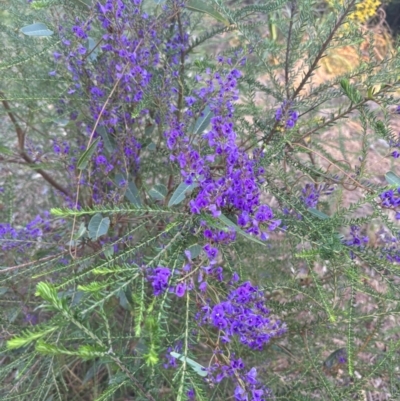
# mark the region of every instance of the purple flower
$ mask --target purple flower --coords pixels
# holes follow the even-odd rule
[[[345,242],[347,246],[362,247],[369,242],[369,238],[366,236],[360,237],[360,228],[356,226],[351,226],[351,232],[350,230],[351,239],[350,239],[346,241]]]
[[[218,249],[214,247],[213,247],[209,244],[208,244],[204,246],[203,249],[206,253],[209,259],[211,260],[215,259],[218,254]]]
[[[97,87],[92,87],[90,91],[92,95],[98,98],[103,97],[104,95],[104,91]]]
[[[95,161],[97,165],[103,165],[107,163],[107,160],[105,156],[101,155],[100,155],[96,157]]]
[[[237,385],[234,392],[235,399],[238,401],[248,401],[248,395],[246,391],[239,385]]]
[[[256,368],[253,367],[246,375],[246,379],[247,383],[252,384],[257,384],[257,372]]]
[[[154,269],[153,270],[153,275],[149,275],[148,277],[152,282],[155,297],[156,296],[162,294],[168,287],[168,283],[171,272],[170,269],[160,266]]]
[[[285,119],[284,124],[285,122],[285,127],[290,129],[294,128],[299,117],[299,113],[296,111],[290,108],[287,101],[284,101],[282,105],[277,110],[275,114],[275,120],[279,122],[280,122]]]
[[[187,287],[185,283],[179,283],[176,287],[176,288],[175,292],[178,297],[183,297],[185,294]]]
[[[87,34],[85,32],[82,28],[82,27],[76,25],[72,27],[72,31],[77,37],[81,39],[85,39],[87,38]]]
[[[209,322],[216,328],[223,331],[225,340],[229,342],[233,336],[236,336],[241,343],[252,349],[260,350],[273,338],[285,332],[286,326],[278,321],[274,321],[270,318],[268,308],[265,307],[265,301],[264,294],[247,281],[235,289],[232,289],[228,295],[227,300],[213,306],[212,309],[206,309],[202,321]],[[255,375],[255,371],[251,371],[250,376]]]
[[[187,393],[188,400],[194,400],[195,398],[195,390],[192,388],[188,390]]]
[[[190,97],[185,97],[185,100],[188,106],[190,107],[196,102],[196,98],[192,96],[188,96]]]

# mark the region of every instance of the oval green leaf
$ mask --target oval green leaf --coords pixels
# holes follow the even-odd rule
[[[203,248],[198,244],[193,244],[188,248],[186,249],[190,252],[191,258],[192,259],[193,259],[199,256]]]
[[[170,355],[175,358],[183,362],[184,361],[186,360],[186,363],[191,366],[196,373],[202,377],[207,377],[208,373],[204,367],[198,363],[191,359],[180,354],[176,352],[170,352]]]
[[[400,178],[394,173],[390,171],[386,173],[385,178],[388,183],[388,184],[392,185],[396,185],[400,187]]]
[[[97,131],[100,135],[103,140],[104,148],[105,146],[106,151],[110,154],[115,150],[115,146],[116,147],[114,138],[106,131],[105,127],[102,126],[97,128]]]
[[[97,57],[98,53],[98,48],[96,47],[97,43],[95,41],[92,37],[88,37],[88,39],[86,47],[89,53],[89,55],[88,57],[90,61],[95,61]]]
[[[222,214],[217,218],[222,222],[228,227],[233,227],[236,232],[246,238],[252,241],[261,245],[265,246],[266,244],[254,236],[251,235],[247,233],[243,230],[236,224],[229,219],[229,218]]]
[[[169,201],[168,206],[170,207],[176,205],[177,205],[182,202],[185,198],[187,192],[191,191],[195,188],[197,187],[197,183],[193,183],[189,185],[184,182],[181,182],[174,192]]]
[[[105,235],[108,231],[110,224],[110,219],[107,217],[103,218],[103,217],[100,213],[96,213],[91,219],[88,226],[89,237],[93,240],[97,240],[100,236]]]
[[[53,35],[53,31],[49,30],[45,24],[41,23],[36,23],[26,26],[22,27],[20,30],[22,33],[28,36],[49,36]]]
[[[216,20],[228,26],[230,25],[230,22],[225,18],[218,12],[209,4],[208,4],[203,0],[190,0],[185,3],[186,8],[190,10],[190,11],[199,12],[207,14]]]
[[[150,189],[149,194],[153,199],[161,201],[164,199],[167,194],[167,188],[162,184],[157,184],[152,188]]]
[[[308,211],[312,214],[320,219],[325,220],[325,219],[329,219],[329,216],[322,212],[317,209],[313,208],[308,208]]]
[[[77,168],[81,170],[85,169],[86,168],[88,163],[96,148],[98,141],[99,143],[100,138],[96,138],[86,151],[82,154],[77,163]]]
[[[131,203],[133,205],[136,207],[142,207],[142,203],[141,201],[139,192],[134,182],[132,180],[128,185],[125,194],[125,196]]]
[[[207,127],[209,125],[210,121],[213,116],[213,114],[210,109],[208,105],[207,105],[203,111],[201,116],[199,117],[195,123],[194,130],[193,129],[194,134],[201,134]]]

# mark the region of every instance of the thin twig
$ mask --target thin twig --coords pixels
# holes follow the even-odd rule
[[[0,273],[4,273],[15,270],[20,268],[27,267],[33,264],[40,262],[42,262],[56,258],[65,254],[68,251],[64,251],[56,255],[52,255],[36,260],[13,266],[7,268],[1,269],[0,268]]]
[[[372,190],[368,188],[359,183],[357,180],[352,177],[337,165],[330,160],[329,159],[318,152],[314,150],[302,145],[298,143],[294,143],[291,145],[300,147],[310,152],[314,153],[318,156],[322,158],[331,164],[334,164],[338,170],[346,176],[349,180],[353,181],[355,185],[369,192]]]
[[[295,90],[291,100],[295,99],[301,91],[316,68],[320,60],[323,56],[329,44],[332,40],[334,35],[341,25],[345,18],[352,8],[356,1],[357,0],[352,0],[342,15],[341,15],[328,37],[323,44],[320,49],[312,64],[300,83],[296,90]]]
[[[356,0],[352,0],[344,12],[337,21],[335,25],[327,38],[322,45],[316,57],[297,88],[291,97],[287,99],[287,102],[282,111],[283,115],[285,115],[290,106],[290,105],[299,94],[302,90],[312,75],[317,66],[319,62],[322,58],[329,44],[332,40],[336,32],[339,28],[347,15],[350,11],[354,4]],[[269,143],[276,132],[276,129],[279,123],[277,120],[272,128],[270,133],[267,138],[263,140],[265,146]]]
[[[290,96],[289,87],[289,64],[290,44],[294,18],[295,10],[295,4],[296,3],[292,2],[290,8],[291,13],[288,33],[286,50],[285,63],[285,80],[286,94],[288,100]]]
[[[2,103],[7,113],[14,126],[17,135],[19,152],[20,156],[30,165],[34,165],[35,161],[25,152],[25,133],[19,124],[15,117],[11,107],[7,100],[5,100],[5,96],[0,90],[0,96],[3,98]],[[43,177],[48,183],[66,196],[70,196],[69,191],[60,184],[52,177],[48,173],[41,169],[35,169],[35,171]]]

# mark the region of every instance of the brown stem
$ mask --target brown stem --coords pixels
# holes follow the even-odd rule
[[[185,51],[181,49],[180,56],[179,81],[179,85],[180,87],[178,97],[177,112],[177,116],[178,122],[180,121],[182,105],[183,101],[184,81],[184,71],[185,63],[184,65],[185,57]],[[181,20],[180,15],[180,11],[178,11],[177,14],[177,18],[179,30],[180,37],[183,42],[184,36],[183,29]]]
[[[13,266],[2,269],[0,269],[0,274],[15,270],[23,267],[27,267],[31,265],[39,262],[43,262],[54,259],[67,253],[67,251],[64,251],[60,253],[55,255],[51,255],[37,260]]]
[[[330,34],[321,47],[321,48],[314,60],[312,64],[294,93],[291,100],[295,99],[301,91],[314,71],[317,66],[318,62],[319,62],[336,32],[339,28],[347,15],[350,11],[356,1],[357,0],[352,0],[344,12],[336,23]]]
[[[6,99],[5,101],[5,95],[0,91],[0,96],[3,98],[2,103],[8,115],[14,126],[17,135],[19,152],[20,155],[28,164],[33,165],[35,164],[34,160],[30,158],[28,154],[25,151],[25,133],[19,124],[13,113],[10,105]],[[48,173],[41,169],[35,169],[35,171],[41,175],[50,185],[67,196],[70,196],[69,192],[52,177]]]
[[[290,7],[290,12],[291,12],[289,28],[287,42],[286,50],[285,63],[285,77],[286,95],[289,100],[290,95],[289,88],[289,62],[290,46],[290,42],[292,34],[293,23],[295,11],[295,3],[293,2]]]
[[[352,0],[344,12],[340,17],[333,28],[329,35],[322,45],[316,57],[297,88],[291,97],[287,99],[287,102],[285,106],[282,111],[284,116],[289,108],[291,102],[297,97],[304,87],[316,68],[319,62],[322,58],[329,44],[332,40],[334,35],[341,25],[343,21],[353,6],[356,0]],[[263,141],[265,146],[271,141],[276,131],[276,129],[279,123],[277,120],[272,128],[270,133],[267,138]]]

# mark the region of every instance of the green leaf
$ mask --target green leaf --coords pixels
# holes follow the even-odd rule
[[[52,344],[45,343],[44,341],[40,340],[39,340],[36,345],[35,350],[39,353],[43,355],[47,355],[54,356],[58,355],[67,354],[67,352],[65,352],[65,349],[60,348]]]
[[[126,186],[125,191],[125,196],[130,202],[130,203],[136,207],[141,207],[143,206],[141,201],[139,192],[134,182],[132,181]],[[123,181],[126,182],[126,178],[121,174],[116,174],[114,183],[118,186],[116,187],[121,187],[120,183]]]
[[[341,79],[340,82],[341,87],[343,91],[347,96],[353,103],[357,103],[361,102],[363,98],[356,88],[352,85],[350,83],[347,79]]]
[[[233,222],[227,217],[225,215],[221,214],[218,218],[225,225],[229,227],[233,227],[237,233],[250,240],[261,245],[265,246],[265,243],[260,240],[254,236],[251,235],[242,230],[238,225]]]
[[[191,366],[196,373],[202,377],[207,377],[208,373],[204,367],[198,363],[191,359],[180,354],[176,352],[170,352],[170,355],[175,358],[183,362],[184,361],[186,360],[186,363]]]
[[[110,219],[107,217],[103,218],[103,217],[100,213],[96,213],[91,219],[88,226],[89,236],[90,239],[96,240],[101,236],[106,234],[108,231],[110,223]]]
[[[150,142],[147,146],[146,149],[150,151],[155,151],[156,149],[156,144],[154,142]]]
[[[195,134],[201,134],[208,126],[213,115],[208,105],[207,105],[203,111],[202,113],[203,115],[199,117],[195,123],[194,129],[193,132]]]
[[[119,303],[122,308],[126,310],[131,310],[131,306],[128,300],[124,290],[121,289],[118,294],[119,299]]]
[[[53,35],[53,31],[49,30],[45,24],[41,23],[36,23],[34,24],[22,27],[20,30],[22,33],[28,36],[49,36]]]
[[[114,254],[114,247],[110,244],[103,248],[103,252],[105,256],[108,260],[112,259],[112,258]]]
[[[28,330],[22,333],[21,337],[15,337],[7,341],[7,349],[11,350],[13,349],[17,349],[28,345],[32,342],[37,340],[42,337],[47,335],[54,331],[58,330],[60,328],[56,327],[53,327],[46,330],[38,332],[34,332],[28,331]]]
[[[98,46],[96,49],[96,44],[97,44],[93,38],[89,36],[88,39],[86,47],[88,51],[88,53],[90,53],[88,58],[89,58],[90,61],[95,61],[97,57],[98,53]]]
[[[13,155],[13,152],[5,146],[4,146],[0,144],[0,153],[7,155]]]
[[[90,146],[80,157],[77,163],[77,168],[81,170],[85,169],[86,168],[89,161],[89,160],[93,154],[99,141],[100,141],[100,138],[96,138]]]
[[[51,283],[43,282],[39,282],[36,287],[36,289],[35,296],[39,296],[43,299],[50,303],[57,303],[59,299],[57,295],[56,289],[54,287]]]
[[[168,206],[170,207],[176,205],[177,205],[182,202],[185,198],[187,192],[192,191],[193,189],[197,187],[197,183],[193,183],[189,185],[184,182],[181,182],[174,192],[169,201]]]
[[[373,124],[372,124],[375,131],[379,136],[387,140],[391,139],[390,138],[390,132],[386,126],[385,126],[384,122],[377,120],[378,121],[374,121]]]
[[[8,292],[9,288],[5,287],[0,287],[0,296],[3,295]]]
[[[192,245],[186,249],[190,252],[191,256],[191,259],[193,259],[199,256],[202,250],[202,247],[200,245],[196,244]]]
[[[400,188],[400,178],[394,173],[390,171],[386,173],[385,178],[388,183],[388,184],[393,185],[399,186]]]
[[[78,350],[77,355],[85,360],[90,360],[104,356],[106,354],[106,350],[102,347],[95,345],[94,346],[90,345],[83,345],[78,348]]]
[[[329,216],[322,212],[317,209],[313,208],[308,208],[308,211],[312,214],[320,219],[325,220],[325,219],[329,219]]]
[[[163,200],[167,194],[167,188],[162,184],[156,184],[151,190],[150,188],[149,194],[153,199],[158,200]]]
[[[106,150],[109,154],[113,153],[116,147],[114,139],[106,130],[105,127],[99,127],[97,130],[97,131],[100,135],[102,137],[104,146]]]
[[[99,292],[109,285],[106,283],[102,283],[94,281],[86,285],[78,285],[77,289],[85,293],[95,293]]]
[[[77,240],[83,236],[86,232],[87,231],[84,223],[82,222],[80,225],[80,226],[77,233],[74,235],[73,239],[76,240]]]
[[[203,0],[190,0],[186,2],[185,7],[191,11],[204,13],[207,14],[215,19],[220,22],[221,22],[227,26],[229,26],[230,22],[225,18],[210,5],[208,4]]]
[[[31,4],[31,8],[35,10],[39,10],[47,8],[49,8],[51,4],[51,0],[33,0]]]
[[[125,196],[135,207],[142,207],[142,203],[141,201],[139,192],[134,182],[132,181],[130,181],[126,189]]]

